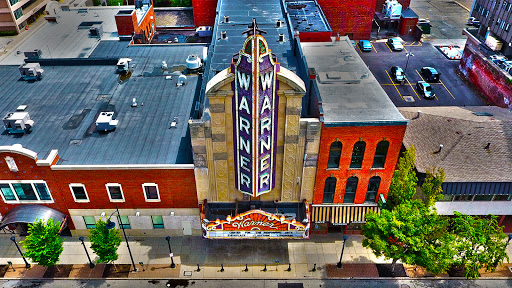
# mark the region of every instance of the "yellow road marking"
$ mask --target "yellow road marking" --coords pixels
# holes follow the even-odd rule
[[[362,52],[359,46],[359,44],[356,44],[357,47],[361,54],[362,54]]]
[[[408,51],[403,44],[403,48],[407,53]]]
[[[378,53],[378,52],[372,43],[370,43],[375,52]]]
[[[389,52],[393,52],[389,46],[387,42],[386,43],[386,47],[391,51]]]
[[[419,75],[423,82],[424,80],[426,82],[421,75],[417,70],[415,70],[418,75]]]
[[[415,90],[414,86],[413,88],[412,86],[408,79],[409,78],[405,78],[406,80],[409,84],[411,88],[421,102],[421,99]]]
[[[452,94],[444,84],[441,80],[439,80],[440,82],[448,92],[455,101],[455,98]]]
[[[403,97],[394,83],[392,79],[387,71],[388,70],[385,70],[387,75],[393,84],[393,86],[394,86],[396,90],[399,94],[402,99],[403,100],[405,101]]]

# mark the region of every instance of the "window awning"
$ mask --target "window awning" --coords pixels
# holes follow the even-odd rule
[[[313,205],[312,214],[312,219],[311,219],[313,223],[322,223],[329,222],[334,225],[341,225],[353,223],[365,223],[365,215],[370,212],[380,213],[380,208],[376,205]]]
[[[512,194],[512,182],[446,182],[442,184],[443,194],[448,195],[507,195]]]
[[[54,222],[60,221],[61,225],[61,231],[66,225],[66,215],[54,209],[45,206],[39,205],[19,205],[9,211],[5,214],[0,222],[0,230],[8,225],[20,223],[33,223],[40,219],[47,220],[53,218]]]

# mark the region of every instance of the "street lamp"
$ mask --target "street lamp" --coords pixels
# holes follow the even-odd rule
[[[342,259],[345,246],[345,243],[348,238],[348,236],[344,235],[343,238],[343,244],[341,253],[339,262],[337,264],[337,268],[342,268]]]
[[[27,269],[31,267],[31,266],[27,261],[22,252],[16,241],[15,236],[13,236],[9,239],[12,241],[13,241],[16,247],[24,261]]]
[[[410,56],[414,56],[412,57],[416,56],[412,53],[412,48],[411,46],[411,51],[408,51],[405,56],[407,57],[406,65],[404,71],[404,80],[406,76],[406,72]]]
[[[120,213],[118,209],[118,207],[116,204],[116,211],[112,212],[112,214],[108,217],[106,227],[109,230],[115,228],[115,223],[111,221],[110,220],[114,213],[117,213],[118,221],[121,228],[123,232],[124,237],[127,245],[128,250],[131,260],[133,267],[133,272],[137,272],[137,268],[136,268],[135,264],[131,251],[127,237],[125,231],[124,226],[121,221],[120,217]]]
[[[89,255],[85,245],[84,242],[84,237],[82,236],[80,236],[79,239],[81,242],[83,246],[87,256],[89,263],[89,265],[91,269],[95,267],[95,264],[93,263],[92,262]]]
[[[174,268],[175,268],[175,264],[173,260],[173,254],[171,248],[170,240],[171,238],[170,236],[166,236],[165,240],[166,239],[167,240],[169,249],[169,253],[171,260],[171,266],[169,267]]]

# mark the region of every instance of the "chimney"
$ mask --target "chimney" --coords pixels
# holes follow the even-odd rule
[[[229,16],[227,15],[225,16],[224,17],[224,23],[229,23]]]
[[[417,115],[411,119],[414,120],[420,118],[421,112],[421,110],[418,110],[417,113]]]

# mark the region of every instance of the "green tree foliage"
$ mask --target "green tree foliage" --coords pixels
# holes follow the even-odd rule
[[[495,215],[490,215],[485,218],[463,214],[455,212],[455,216],[451,222],[451,232],[454,238],[451,246],[456,255],[453,261],[453,266],[463,268],[467,279],[480,277],[478,270],[484,268],[488,272],[494,272],[499,263],[500,265],[504,259],[509,259],[506,253],[507,237],[503,232],[503,227],[499,226]]]
[[[154,3],[155,7],[192,7],[192,0],[155,0]]]
[[[416,188],[418,180],[415,170],[415,159],[416,153],[415,148],[416,147],[412,146],[405,151],[403,155],[399,160],[398,169],[394,171],[394,172],[387,199],[386,208],[390,210],[397,206],[406,201],[410,201],[416,192]]]
[[[59,221],[55,222],[50,218],[47,222],[43,220],[39,220],[33,224],[29,224],[28,235],[25,240],[20,242],[26,251],[24,255],[32,261],[46,267],[52,266],[56,265],[63,250],[63,240],[58,233],[61,226]]]
[[[439,216],[418,200],[407,201],[397,206],[392,210],[382,210],[380,215],[376,213],[371,213],[366,215],[366,223],[362,228],[362,233],[366,237],[363,241],[363,246],[371,249],[377,257],[383,256],[387,259],[392,259],[392,270],[394,271],[396,262],[400,260],[404,263],[412,265],[419,265],[436,274],[446,271],[449,267],[453,258],[454,251],[450,249],[448,237],[451,236],[447,233],[448,221],[443,217]]]
[[[119,230],[115,229],[110,229],[110,230],[106,228],[106,222],[100,219],[96,222],[95,227],[96,228],[90,229],[90,234],[89,239],[91,243],[91,248],[96,254],[99,258],[98,263],[107,263],[112,262],[118,259],[117,250],[121,242],[121,239],[119,234]]]
[[[430,207],[434,205],[442,196],[442,191],[443,191],[441,186],[445,179],[445,173],[443,169],[439,168],[433,167],[432,171],[426,170],[426,177],[424,182],[421,187],[422,191],[426,198],[425,204]]]

